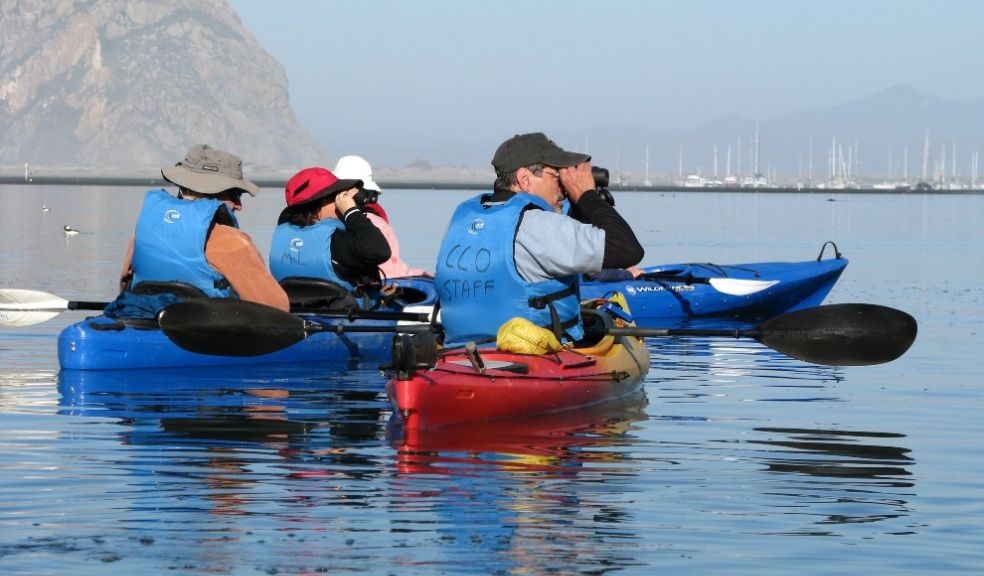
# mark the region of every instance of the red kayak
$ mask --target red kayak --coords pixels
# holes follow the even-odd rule
[[[476,358],[463,350],[441,353],[432,367],[401,372],[387,383],[387,393],[406,430],[432,428],[460,423],[539,415],[581,408],[628,396],[639,390],[649,369],[649,355],[642,338],[606,335],[594,346],[539,355],[529,355],[501,352],[493,348],[478,348]],[[611,318],[599,310],[599,315],[607,318],[606,325],[612,325]]]

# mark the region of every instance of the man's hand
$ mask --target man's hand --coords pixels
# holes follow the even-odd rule
[[[574,167],[559,169],[561,183],[570,201],[576,203],[583,194],[588,191],[594,190],[595,187],[590,162],[584,162]]]

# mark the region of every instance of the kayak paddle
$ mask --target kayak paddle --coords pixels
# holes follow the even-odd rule
[[[303,340],[310,334],[321,332],[343,333],[375,332],[414,333],[430,330],[430,324],[365,326],[340,324],[326,325],[306,321],[302,318],[269,306],[245,301],[218,299],[189,299],[164,308],[158,316],[160,326],[165,335],[178,346],[191,352],[222,356],[252,356],[275,352]],[[403,315],[422,322],[428,321],[425,315]],[[399,313],[389,313],[384,319],[398,319]]]
[[[110,303],[106,302],[70,301],[46,292],[22,289],[0,289],[0,326],[9,326],[20,327],[34,325],[51,319],[66,310],[102,310]],[[429,322],[429,316],[422,307],[418,307],[416,312],[370,311],[356,309],[346,310],[327,310],[303,308],[291,309],[295,313],[309,313],[331,318],[393,320],[415,322]]]
[[[916,320],[906,312],[883,306],[868,304],[834,304],[800,310],[775,317],[747,330],[682,329],[612,328],[607,331],[611,334],[644,337],[677,336],[721,336],[753,339],[787,356],[811,363],[846,366],[874,365],[891,361],[899,357],[909,349],[917,334]]]
[[[105,302],[70,301],[48,293],[39,291],[20,289],[0,289],[0,325],[9,326],[29,326],[49,320],[66,310],[103,310],[108,303]]]
[[[850,366],[870,365],[888,362],[901,356],[913,344],[917,331],[916,320],[905,312],[883,306],[867,304],[836,304],[802,310],[778,316],[748,330],[654,329],[631,327],[607,329],[609,334],[645,337],[682,336],[721,336],[753,339],[788,356],[811,363]],[[385,332],[412,333],[430,330],[430,325],[392,326],[326,326],[307,322],[296,316],[267,306],[239,301],[202,299],[185,301],[168,307],[160,315],[161,328],[168,337],[182,348],[203,354],[245,356],[264,354],[285,348],[317,332]]]

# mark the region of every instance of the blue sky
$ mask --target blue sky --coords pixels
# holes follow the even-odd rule
[[[395,1],[229,0],[243,22],[265,48],[283,64],[289,79],[291,98],[298,119],[331,152],[345,143],[358,144],[381,139],[395,145],[498,141],[518,132],[629,124],[685,129],[730,113],[755,118],[844,103],[901,83],[949,100],[984,99],[984,1],[972,0],[707,0],[513,1],[480,2],[441,0]]]

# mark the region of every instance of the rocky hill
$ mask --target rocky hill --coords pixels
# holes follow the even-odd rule
[[[261,47],[224,0],[4,0],[0,5],[0,165],[62,165],[134,172],[153,170],[181,159],[189,144],[204,142],[240,155],[250,170],[293,168],[328,161],[322,149],[295,118],[289,101],[286,76],[281,65]]]

